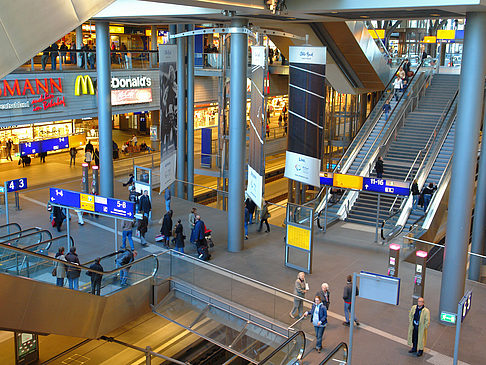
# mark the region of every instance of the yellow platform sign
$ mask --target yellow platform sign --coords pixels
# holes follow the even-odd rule
[[[84,194],[80,194],[80,208],[83,210],[94,211],[94,205],[95,197],[92,195]]]
[[[423,44],[424,43],[436,43],[437,39],[435,36],[424,36]]]
[[[378,39],[376,38],[384,39],[385,37],[385,30],[383,29],[370,29],[369,32],[373,39]]]
[[[455,39],[455,30],[437,30],[437,39],[440,40],[442,39],[451,40]]]
[[[297,227],[291,225],[287,225],[287,241],[288,245],[304,249],[306,250],[310,250],[310,236],[311,230]]]
[[[362,190],[363,188],[363,178],[362,176],[358,176],[341,174],[336,174],[335,172],[333,179],[333,184],[335,187],[339,187],[351,189]]]

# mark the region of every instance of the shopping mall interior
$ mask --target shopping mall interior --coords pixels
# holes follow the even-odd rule
[[[21,0],[4,6],[0,18],[0,160],[0,266],[0,364],[289,364],[315,365],[344,364],[483,364],[486,311],[480,304],[486,297],[486,154],[482,154],[486,67],[486,5],[474,1],[380,2],[297,0],[68,0],[32,2]]]

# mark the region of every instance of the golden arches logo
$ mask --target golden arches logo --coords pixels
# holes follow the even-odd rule
[[[79,97],[82,93],[83,94],[95,95],[95,91],[92,79],[89,75],[79,75],[76,77],[75,84],[75,95]]]

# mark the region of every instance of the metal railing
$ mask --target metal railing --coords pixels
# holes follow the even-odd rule
[[[265,358],[259,362],[259,365],[270,364],[293,364],[301,360],[302,360],[305,350],[305,345],[306,341],[304,332],[298,331],[288,338],[288,339]]]
[[[325,358],[319,365],[333,364],[345,364],[347,363],[348,355],[348,347],[346,343],[342,342],[336,346]]]

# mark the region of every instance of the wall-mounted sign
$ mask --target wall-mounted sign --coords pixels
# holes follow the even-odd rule
[[[375,39],[385,39],[385,30],[383,29],[369,29],[369,32],[372,38]]]
[[[424,36],[423,44],[424,43],[436,43],[437,39],[437,37],[435,36]]]
[[[114,89],[125,88],[129,89],[136,88],[143,88],[152,86],[152,81],[150,77],[139,76],[137,77],[111,77],[111,88]]]
[[[78,75],[75,80],[74,92],[75,96],[86,95],[86,94],[93,95],[95,94],[95,89],[93,81],[89,75]]]
[[[142,89],[134,89],[112,90],[111,93],[111,101],[112,105],[121,105],[143,103],[148,103],[152,101],[152,92],[151,88],[146,88]]]

